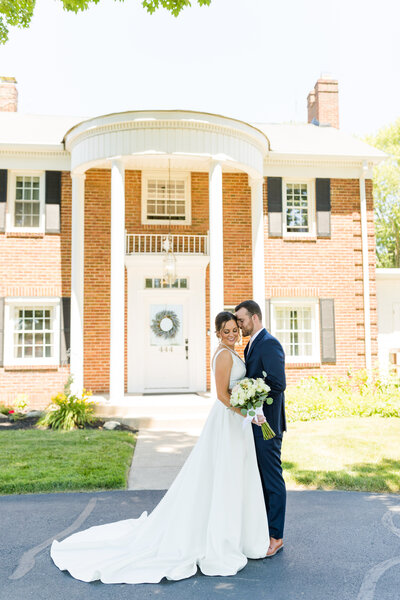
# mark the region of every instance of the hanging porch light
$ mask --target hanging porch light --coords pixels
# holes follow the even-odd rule
[[[167,282],[170,287],[176,281],[176,259],[173,252],[173,242],[172,237],[169,233],[163,240],[162,246],[165,254],[163,260],[163,280]]]
[[[176,279],[176,260],[173,251],[173,238],[171,234],[171,214],[170,210],[171,200],[171,168],[170,159],[168,159],[168,167],[167,198],[167,209],[169,217],[168,221],[169,227],[168,235],[166,235],[162,242],[162,249],[165,254],[163,260],[163,279],[170,288]]]

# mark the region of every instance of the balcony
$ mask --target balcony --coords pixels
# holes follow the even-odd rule
[[[209,256],[209,235],[159,234],[126,234],[126,255],[151,254],[162,254],[170,250],[175,254],[183,255],[202,256]]]

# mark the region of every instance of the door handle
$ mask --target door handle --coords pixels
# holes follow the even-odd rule
[[[188,338],[186,338],[185,341],[185,348],[186,356],[186,360],[188,360],[189,356],[189,349],[188,342]]]

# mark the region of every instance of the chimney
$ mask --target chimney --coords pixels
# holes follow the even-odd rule
[[[0,76],[0,112],[17,112],[18,98],[18,93],[16,85],[18,83],[14,77],[8,77]]]
[[[339,129],[338,85],[338,81],[327,75],[321,75],[315,85],[314,89],[309,94],[307,99],[308,111],[308,123],[313,123],[317,125],[324,126],[328,125]]]

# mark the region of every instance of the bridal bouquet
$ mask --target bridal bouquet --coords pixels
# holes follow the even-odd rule
[[[273,399],[268,396],[270,388],[262,378],[244,378],[233,387],[230,399],[231,406],[240,408],[241,412],[245,416],[243,427],[252,421],[254,417],[260,415],[264,416],[262,408],[264,401],[269,405],[273,404]],[[264,422],[261,426],[264,440],[272,439],[276,435],[268,423]],[[266,377],[266,373],[263,371],[263,376]]]

